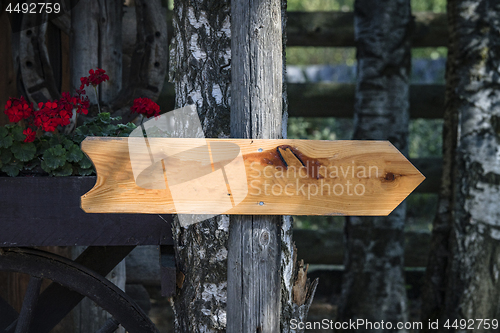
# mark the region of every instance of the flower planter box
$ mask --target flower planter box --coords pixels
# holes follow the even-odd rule
[[[0,177],[0,247],[18,246],[67,246],[82,245],[86,246],[129,245],[172,245],[171,220],[171,215],[162,215],[163,219],[157,215],[135,214],[86,214],[80,207],[80,197],[94,186],[96,181],[95,177]]]

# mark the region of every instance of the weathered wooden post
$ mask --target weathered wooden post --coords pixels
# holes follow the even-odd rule
[[[232,138],[277,139],[281,138],[282,100],[282,39],[281,0],[263,0],[249,1],[237,0],[231,2],[231,78],[231,134]],[[227,333],[244,332],[278,332],[280,328],[280,276],[281,258],[279,225],[281,220],[281,216],[249,216],[237,215],[230,218],[228,249],[228,292],[227,315]],[[262,200],[259,205],[267,205]]]
[[[95,93],[91,87],[87,87],[87,94],[92,102],[108,103],[117,95],[121,88],[122,82],[122,53],[121,49],[122,43],[121,33],[122,17],[122,3],[116,0],[108,1],[94,1],[82,0],[71,10],[70,50],[70,66],[71,88],[73,92],[81,86],[80,77],[89,75],[88,71],[97,67],[105,69],[110,77],[109,83],[98,88]],[[78,332],[92,332],[102,326],[110,316],[107,312],[97,306],[89,299],[85,298],[74,310],[74,330]],[[125,291],[126,277],[125,259],[108,274],[107,278],[121,289]],[[83,252],[86,247],[79,246],[72,249],[74,259]],[[123,327],[117,332],[124,332]]]

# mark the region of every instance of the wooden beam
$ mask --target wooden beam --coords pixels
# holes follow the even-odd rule
[[[412,37],[412,47],[448,47],[448,30],[447,17],[446,13],[420,12],[413,12],[415,25]]]
[[[355,84],[333,83],[306,83],[304,84],[288,84],[289,108],[289,115],[292,117],[333,117],[348,118],[353,117],[355,98]],[[410,118],[417,118],[436,119],[443,117],[445,89],[443,85],[410,85]]]
[[[290,117],[325,117],[348,118],[353,117],[355,96],[355,87],[353,84],[337,83],[306,83],[302,84],[290,83],[287,85],[289,106],[288,112]],[[443,117],[445,88],[444,85],[410,85],[410,117],[413,119],[419,118],[430,119],[438,119]],[[158,103],[162,111],[169,111],[174,109],[175,94],[173,84],[169,83],[165,83],[159,98]]]
[[[354,36],[354,16],[352,12],[332,12],[288,12],[287,46],[305,46],[328,47],[356,47]],[[412,47],[436,47],[447,46],[448,40],[446,13],[418,12],[414,14],[415,18],[412,39]]]
[[[296,229],[293,232],[293,238],[299,254],[298,259],[313,265],[343,265],[344,248],[343,241],[343,230],[318,230]],[[149,286],[160,286],[160,272],[158,248],[155,246],[141,246],[135,248],[126,259],[127,283],[138,284]],[[422,231],[408,231],[404,233],[405,239],[405,267],[426,267],[429,253],[429,248],[431,236],[430,232]]]
[[[294,232],[293,237],[299,253],[299,258],[310,264],[331,265],[343,265],[344,251],[344,236],[342,230],[333,230],[329,231],[296,229]],[[427,263],[427,258],[429,254],[430,236],[430,232],[412,231],[404,233],[405,239],[405,267],[426,267]]]

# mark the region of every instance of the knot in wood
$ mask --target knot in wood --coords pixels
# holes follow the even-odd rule
[[[266,229],[264,229],[261,233],[260,237],[259,238],[259,242],[261,246],[267,246],[269,244],[270,240],[270,232]]]
[[[395,179],[395,175],[393,173],[389,172],[385,175],[385,180],[390,181],[394,181]]]

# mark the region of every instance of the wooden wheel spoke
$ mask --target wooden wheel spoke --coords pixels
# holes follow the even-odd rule
[[[35,321],[40,321],[40,324],[50,323],[47,327],[54,326],[64,318],[84,297],[82,294],[66,288],[57,283],[52,283],[42,294],[40,300],[40,311],[37,315]],[[136,246],[118,246],[114,247],[88,247],[74,262],[82,265],[100,275],[105,276]],[[67,272],[61,272],[62,279]]]
[[[8,328],[12,323],[16,321],[18,317],[18,313],[15,309],[10,306],[7,301],[0,297],[0,331],[2,332]]]
[[[119,323],[116,319],[112,318],[109,318],[105,323],[96,333],[110,333],[114,332],[118,329],[119,325]]]
[[[136,116],[130,112],[130,106],[135,98],[140,97],[148,97],[155,101],[157,100],[163,87],[167,70],[164,59],[168,59],[168,49],[167,24],[162,9],[161,2],[157,0],[153,1],[137,0],[134,8],[137,22],[137,31],[135,47],[132,57],[130,72],[127,80],[128,84],[122,88],[118,96],[109,102],[110,108],[114,111],[113,116],[121,116],[123,121],[132,121]]]
[[[4,254],[0,256],[0,270],[24,273],[33,276],[41,276],[54,282],[42,292],[30,325],[36,333],[47,333],[79,303],[86,296],[110,314],[130,332],[157,332],[156,328],[147,316],[134,301],[116,286],[100,275],[101,271],[105,275],[115,267],[134,247],[129,245],[128,247],[116,247],[90,248],[83,252],[77,261],[84,262],[91,262],[96,271],[91,270],[77,262],[49,253],[32,249],[4,248]],[[26,297],[27,305],[33,304],[32,296]],[[35,282],[31,282],[33,290],[38,290]],[[5,332],[14,332],[12,327]],[[21,315],[19,322],[25,316]],[[38,294],[33,291],[30,295]]]
[[[33,275],[30,279],[26,292],[24,299],[19,317],[17,321],[15,333],[22,333],[29,332],[30,325],[32,321],[33,316],[37,303],[39,297],[40,289],[42,282],[42,278],[34,276]]]
[[[19,64],[23,86],[27,96],[31,102],[36,103],[54,99],[60,97],[59,92],[57,87],[53,69],[50,62],[49,51],[45,42],[48,24],[47,19],[49,14],[44,13],[33,15],[23,15],[22,30],[19,35],[20,40],[19,45]],[[59,45],[56,41],[53,45]]]

